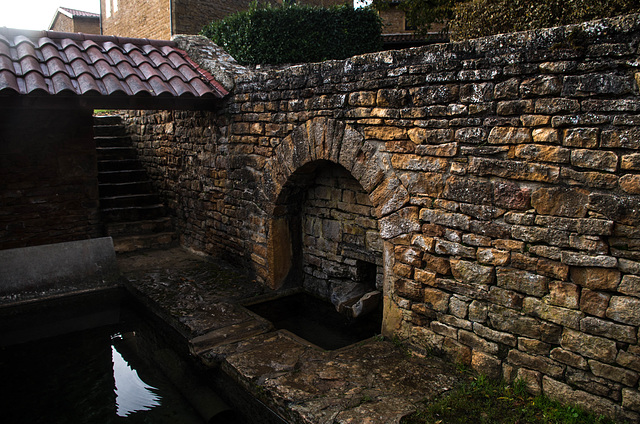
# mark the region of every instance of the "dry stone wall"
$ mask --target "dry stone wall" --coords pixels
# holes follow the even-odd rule
[[[310,166],[341,165],[369,196],[382,244],[382,267],[385,310],[383,333],[397,335],[416,348],[440,353],[493,377],[523,378],[531,390],[576,403],[609,415],[637,421],[640,410],[640,346],[637,341],[640,324],[640,79],[640,17],[635,15],[577,26],[505,35],[458,43],[387,52],[240,76],[226,106],[217,114],[155,113],[131,118],[150,166],[182,226],[184,244],[213,254],[226,253],[254,271],[257,280],[275,286],[295,256],[282,245],[292,233],[280,223],[289,221],[298,183]]]

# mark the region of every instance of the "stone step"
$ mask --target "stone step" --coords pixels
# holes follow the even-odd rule
[[[131,194],[108,197],[100,197],[100,204],[101,208],[105,209],[152,206],[161,203],[158,195],[151,193],[144,193],[142,194]]]
[[[119,115],[96,115],[92,118],[94,118],[94,125],[102,126],[111,125],[121,125],[122,123],[122,117]]]
[[[150,220],[160,218],[166,216],[165,210],[162,204],[130,207],[124,207],[102,208],[101,211],[103,218],[105,222],[125,222]]]
[[[127,136],[99,136],[101,137],[96,136],[94,139],[98,148],[111,147],[132,147],[132,142],[131,137]]]
[[[137,170],[143,169],[142,165],[138,159],[111,159],[109,160],[98,160],[98,172],[124,171],[128,171]]]
[[[167,247],[177,244],[177,236],[175,232],[165,232],[163,233],[140,235],[134,235],[130,236],[113,238],[114,248],[117,253],[131,252],[137,250]]]
[[[98,176],[98,180],[100,184],[112,184],[132,182],[139,181],[148,181],[147,175],[145,169],[135,169],[131,170],[105,171],[99,172]]]
[[[129,181],[113,183],[104,183],[101,181],[99,175],[99,192],[100,198],[105,198],[130,195],[143,194],[148,194],[153,193],[153,188],[150,180],[142,181]]]
[[[137,150],[131,146],[125,147],[97,147],[97,154],[98,160],[113,160],[136,159],[137,157]]]
[[[122,125],[94,125],[94,136],[126,136],[126,128]]]
[[[173,226],[170,217],[162,217],[160,218],[141,221],[119,222],[107,223],[105,226],[107,235],[115,237],[139,235],[163,233],[173,232]]]

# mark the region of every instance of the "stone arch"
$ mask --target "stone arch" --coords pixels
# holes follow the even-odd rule
[[[339,165],[348,171],[368,195],[381,226],[385,218],[398,212],[409,203],[409,193],[391,167],[389,157],[377,142],[367,140],[359,131],[339,120],[321,117],[313,119],[295,128],[275,149],[272,157],[265,169],[264,191],[267,202],[265,209],[270,215],[267,238],[268,242],[268,285],[275,289],[282,286],[294,263],[295,250],[291,244],[291,240],[295,239],[294,228],[290,220],[295,218],[288,205],[291,198],[295,198],[299,180],[314,172],[316,166],[324,162]],[[381,228],[381,236],[385,237]]]

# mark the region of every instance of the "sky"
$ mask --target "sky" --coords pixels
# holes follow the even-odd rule
[[[90,12],[99,13],[100,5],[100,0],[0,0],[0,27],[4,26],[9,27],[23,29],[44,30],[48,29],[56,11],[59,6]]]

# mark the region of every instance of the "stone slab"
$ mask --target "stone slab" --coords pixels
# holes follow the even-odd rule
[[[114,248],[111,237],[100,238],[12,249],[0,250],[0,294],[4,294],[46,288],[60,284],[83,280],[100,280],[108,278],[114,278],[117,274],[117,267]]]

